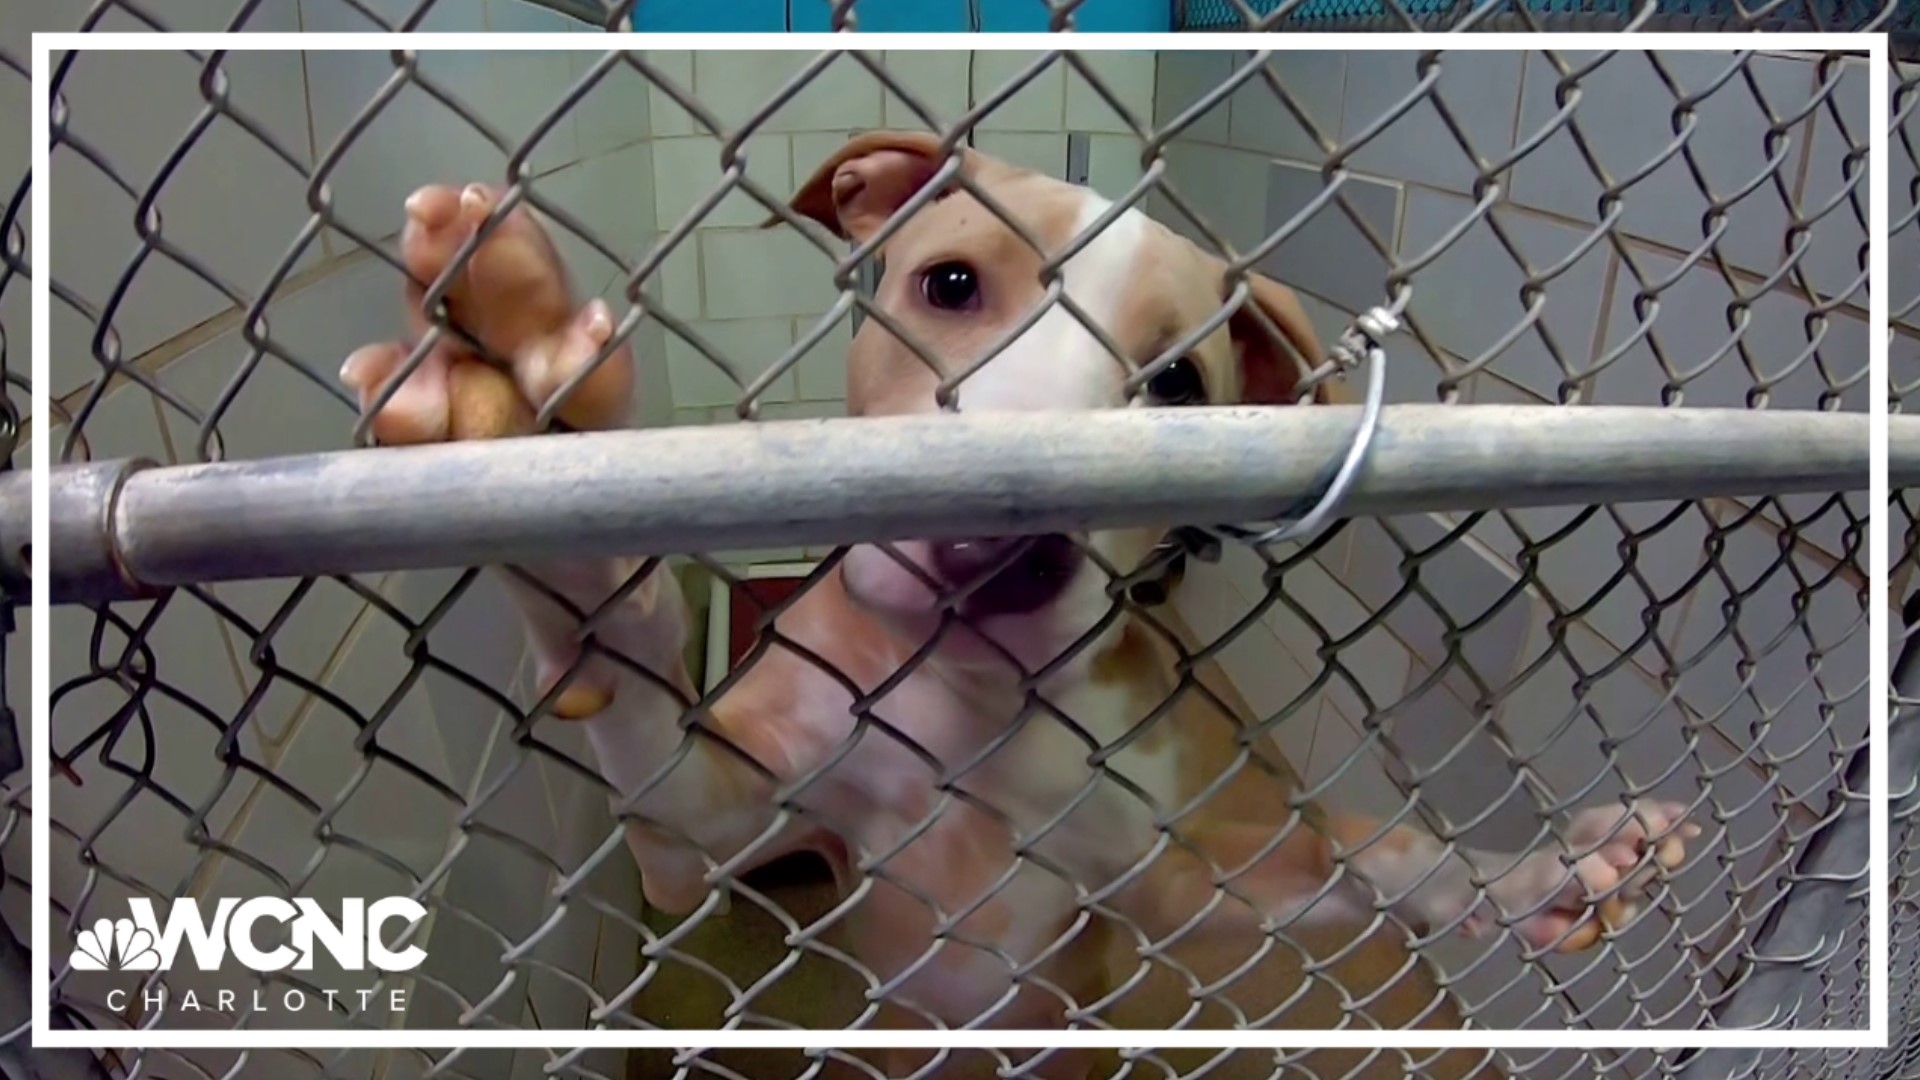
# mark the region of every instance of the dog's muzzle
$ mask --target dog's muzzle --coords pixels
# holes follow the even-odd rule
[[[1052,534],[1043,536],[935,542],[930,545],[933,570],[946,585],[956,590],[973,589],[959,603],[960,614],[977,617],[1028,614],[1045,606],[1063,595],[1086,559],[1079,546],[1066,535]]]

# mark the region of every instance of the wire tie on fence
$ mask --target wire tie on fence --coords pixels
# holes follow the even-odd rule
[[[1400,321],[1393,311],[1384,307],[1377,307],[1358,316],[1330,350],[1330,354],[1343,376],[1357,367],[1377,350],[1383,350],[1383,340],[1400,330]]]
[[[1329,353],[1343,376],[1364,362],[1368,370],[1368,384],[1362,416],[1347,451],[1325,490],[1306,513],[1294,519],[1289,511],[1276,516],[1274,527],[1255,535],[1231,526],[1219,530],[1259,549],[1317,531],[1336,514],[1350,492],[1370,452],[1384,397],[1386,355],[1382,341],[1400,329],[1400,319],[1392,308],[1378,306],[1358,316]]]

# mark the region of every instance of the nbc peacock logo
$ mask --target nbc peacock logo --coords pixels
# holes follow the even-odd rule
[[[160,969],[161,961],[153,934],[130,918],[113,919],[101,918],[90,928],[83,928],[77,932],[71,964],[74,969],[89,971],[148,971]]]

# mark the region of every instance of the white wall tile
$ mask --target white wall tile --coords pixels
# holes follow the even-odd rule
[[[50,160],[50,233],[61,238],[48,255],[52,275],[83,298],[114,328],[122,360],[137,356],[171,336],[229,306],[216,290],[170,259],[151,255],[141,264],[118,309],[107,308],[141,243],[133,227],[136,206],[101,172],[67,148],[56,148]],[[84,333],[74,348],[61,350],[74,363],[66,380],[76,385],[92,376],[89,344],[91,333]]]
[[[1594,153],[1613,179],[1633,175],[1662,154],[1673,140],[1671,120],[1676,100],[1641,52],[1616,53],[1581,81],[1582,99],[1575,115]],[[1767,120],[1742,77],[1736,74],[1696,107],[1697,126],[1690,140],[1693,156],[1717,196],[1741,189],[1764,169]],[[1624,225],[1631,233],[1690,250],[1703,242],[1702,218],[1708,207],[1682,155],[1675,154],[1623,194]],[[1600,186],[1567,131],[1561,129],[1515,166],[1513,193],[1517,201],[1589,222],[1597,221]],[[1779,264],[1787,212],[1771,183],[1762,183],[1731,210],[1720,250],[1736,264],[1766,272]],[[1791,112],[1807,99],[1813,65],[1798,59],[1755,57],[1751,71],[1777,113]],[[1544,128],[1560,108],[1552,97],[1559,73],[1539,55],[1527,63],[1519,141]],[[1660,63],[1690,92],[1709,86],[1735,59],[1727,54],[1660,53]],[[1569,65],[1587,64],[1592,54],[1560,53]],[[1793,176],[1798,154],[1788,160],[1786,176]]]
[[[93,343],[96,328],[91,317],[81,313],[57,296],[51,298],[48,336],[50,344],[49,391],[56,400],[87,385],[102,372],[102,365],[95,355]],[[10,286],[0,301],[0,311],[8,335],[9,359],[15,370],[27,370],[31,356],[30,296],[27,289]]]
[[[163,183],[156,204],[165,243],[185,252],[231,288],[249,295],[286,256],[307,216],[300,173],[236,123],[221,117],[196,136],[191,132],[206,104],[197,87],[201,67],[184,54],[163,52],[96,53],[77,61],[63,90],[71,109],[70,130],[111,163],[116,173],[142,195],[156,182],[163,163],[184,143],[191,147]],[[62,282],[103,306],[140,244],[135,228],[136,200],[112,186],[93,166],[64,151],[55,155],[53,266]],[[135,356],[230,304],[215,288],[164,255],[151,255],[115,318],[126,355]],[[227,71],[232,98],[303,167],[307,160],[307,136],[299,53],[242,54]],[[121,90],[129,82],[144,89],[131,96]]]
[[[298,589],[298,582],[286,580],[226,582],[209,588],[216,598],[250,624],[252,632],[236,624],[229,633],[247,691],[265,686],[251,725],[265,753],[276,753],[300,718],[315,703],[305,684],[325,683],[345,635],[368,605],[361,596],[329,579],[321,579],[301,595],[290,614],[282,614]],[[261,643],[259,663],[254,660],[255,634],[266,635],[277,619],[280,623]]]
[[[690,327],[730,364],[740,381],[737,385],[708,357],[677,336],[669,336],[666,347],[674,404],[681,409],[690,406],[731,406],[741,398],[745,387],[772,365],[793,345],[793,320],[786,318],[758,318],[700,322]],[[765,403],[792,399],[792,374],[789,370],[759,398]]]
[[[795,51],[785,52],[708,51],[694,54],[695,82],[701,100],[731,132],[751,120],[817,57],[816,53]],[[880,83],[848,53],[843,53],[754,130],[764,132],[861,129],[881,126],[883,109]]]
[[[1156,128],[1163,130],[1225,80],[1245,56],[1240,51],[1208,50],[1204,51],[1161,51],[1157,57],[1154,121]],[[1176,139],[1225,144],[1229,136],[1230,106],[1224,99],[1188,123]]]
[[[521,622],[499,574],[482,574],[464,590],[431,632],[430,646],[435,656],[456,669],[472,673],[489,673],[493,688],[524,707],[533,703],[532,679]],[[489,727],[500,712],[497,701],[444,674],[435,671],[424,676],[412,693],[418,716],[434,721],[431,729],[416,723],[396,735],[395,748],[417,747],[421,761],[445,762],[434,773],[464,791],[472,782],[484,755]],[[383,594],[417,623],[425,623],[431,613],[446,603],[463,572],[449,569],[395,574],[384,583]],[[391,639],[392,621],[382,619],[361,636],[355,647],[397,657],[404,653]],[[387,694],[394,685],[393,677],[376,674],[383,669],[369,663],[370,672],[358,674],[374,693]]]
[[[1241,85],[1231,98],[1229,143],[1237,147],[1257,150],[1276,156],[1318,164],[1325,156],[1318,143],[1262,76],[1257,74]],[[1326,139],[1333,140],[1340,129],[1347,58],[1338,52],[1281,53],[1269,59],[1267,65],[1297,105]]]
[[[216,619],[204,606],[187,596],[173,597],[155,617],[147,641],[159,643],[194,641],[205,643],[199,651],[166,648],[165,688],[157,687],[138,698],[137,710],[119,738],[83,754],[71,766],[83,784],[57,783],[51,809],[58,819],[84,833],[106,825],[96,850],[103,863],[164,891],[177,886],[198,853],[187,840],[188,815],[151,790],[135,795],[127,808],[118,805],[135,784],[121,771],[139,773],[150,760],[154,787],[194,809],[221,790],[225,769],[216,752],[223,728],[236,720],[242,700],[239,681],[220,640]],[[53,621],[50,648],[56,676],[53,715],[61,733],[51,745],[56,753],[70,754],[81,740],[137,699],[109,678],[80,684],[70,680],[91,671],[93,620],[75,611]],[[110,624],[102,631],[101,662],[114,665],[129,643],[118,628]],[[120,611],[121,616],[139,627],[152,608]],[[103,749],[114,768],[100,762]]]
[[[1479,358],[1520,324],[1528,312],[1519,295],[1527,276],[1486,219],[1474,223],[1439,256],[1413,276],[1409,312],[1435,343],[1469,361]],[[1544,286],[1543,308],[1537,324],[1524,332],[1487,366],[1523,386],[1556,401],[1564,365],[1583,372],[1592,349],[1610,251],[1604,243],[1589,247],[1574,264]],[[1401,253],[1403,261],[1422,255],[1474,212],[1471,200],[1420,189],[1407,191]],[[1583,231],[1496,207],[1493,213],[1525,261],[1537,271],[1560,265],[1586,238]]]
[[[1328,701],[1318,718],[1311,756],[1306,762],[1294,761],[1309,789],[1326,784],[1321,800],[1327,806],[1349,814],[1369,815],[1384,819],[1396,815],[1407,805],[1408,798],[1383,767],[1384,747],[1378,738],[1369,739],[1331,705],[1351,691],[1342,685],[1329,684]]]
[[[836,401],[846,398],[848,356],[852,339],[851,316],[841,318],[802,358],[796,366],[797,393],[801,399],[812,401]],[[818,320],[810,319],[796,319],[794,325],[794,340],[799,341],[812,331]]]
[[[1485,679],[1508,673],[1526,625],[1519,602],[1508,599],[1495,615],[1487,612],[1512,589],[1511,573],[1489,557],[1454,540],[1435,550],[1452,531],[1453,525],[1432,515],[1390,518],[1397,543],[1379,519],[1357,519],[1352,525],[1352,553],[1341,582],[1371,611],[1389,609],[1385,624],[1413,653],[1416,662],[1435,669],[1448,662],[1447,622],[1435,608],[1443,610],[1456,628],[1487,618],[1458,643],[1458,651]],[[1425,595],[1411,589],[1415,580]]]
[[[107,11],[101,20],[93,25],[96,29],[135,32],[226,31],[232,26],[244,5],[222,0],[157,0],[140,5],[141,18],[124,11]],[[293,0],[272,0],[250,11],[237,29],[243,31],[298,31]],[[31,19],[30,25],[33,30],[78,29],[82,12],[77,12],[69,19],[46,17]],[[35,11],[36,15],[50,15],[49,4]],[[145,17],[150,17],[159,27],[158,31]]]
[[[1499,687],[1514,669],[1527,626],[1525,597],[1515,592],[1516,575],[1489,554],[1457,538],[1423,562],[1419,571],[1420,585],[1432,602],[1422,599],[1408,603],[1440,610],[1454,626],[1462,628],[1462,635],[1456,646],[1457,656],[1491,687]],[[1464,697],[1475,698],[1480,694],[1477,688],[1458,690]]]
[[[1317,169],[1276,162],[1269,167],[1267,199],[1261,231],[1270,236],[1290,227],[1294,230],[1257,265],[1269,276],[1358,312],[1386,302],[1388,263],[1338,201],[1326,201],[1301,223],[1295,220],[1324,196],[1327,184]],[[1398,186],[1350,176],[1339,188],[1339,196],[1390,250],[1398,234],[1402,191]]]
[[[1832,555],[1840,556],[1848,552],[1849,508],[1855,521],[1867,522],[1873,519],[1865,492],[1857,490],[1844,493],[1829,492],[1776,495],[1772,516],[1781,519],[1783,524],[1795,524],[1799,538]],[[1856,559],[1863,548],[1871,525],[1863,525],[1852,539]],[[1841,505],[1833,504],[1837,495]]]
[[[1396,703],[1404,693],[1412,663],[1411,652],[1385,626],[1378,626],[1337,648],[1335,658],[1346,674],[1335,673],[1333,684],[1347,691],[1328,703],[1331,709],[1337,700],[1348,722],[1360,726],[1370,713],[1382,712]],[[1371,708],[1352,693],[1355,682],[1371,702]],[[1316,603],[1308,609],[1318,620],[1325,608]]]
[[[0,26],[0,48],[17,57],[31,57],[31,33],[36,32],[55,32],[76,30],[90,10],[76,8],[59,0],[24,0],[10,9],[10,16],[4,26]]]
[[[1198,644],[1203,647],[1234,626],[1253,606],[1246,594],[1250,590],[1259,590],[1260,561],[1243,548],[1227,548],[1220,563],[1212,564],[1190,561],[1183,582],[1174,594],[1172,602],[1188,625],[1198,637]]]
[[[1729,531],[1713,572],[1701,580],[1681,633],[1678,655],[1686,666],[1679,698],[1706,716],[1727,709],[1714,725],[1743,748],[1759,745],[1754,761],[1774,758],[1782,782],[1791,790],[1804,791],[1826,783],[1833,734],[1860,738],[1865,705],[1856,689],[1866,682],[1867,644],[1861,636],[1859,599],[1846,591],[1827,587],[1795,600],[1805,581],[1819,581],[1825,572],[1803,555],[1783,562],[1776,533],[1755,523]],[[1822,700],[1841,702],[1832,720],[1820,716]],[[1754,662],[1750,676],[1743,678],[1742,662]],[[1809,671],[1818,653],[1819,680]],[[1730,634],[1728,605],[1736,606]]]
[[[629,63],[621,62],[613,65],[573,109],[579,157],[588,158],[651,137],[650,83]],[[605,55],[588,49],[569,53],[575,80],[584,78]]]
[[[462,119],[416,87],[403,88],[346,147],[328,178],[334,217],[366,236],[377,238],[395,234],[403,222],[402,203],[413,190],[429,184],[475,181],[500,182],[506,178],[507,155]],[[327,51],[308,54],[307,64],[317,151],[324,159],[393,72],[393,62],[382,53]]]
[[[650,83],[648,91],[650,130],[654,137],[694,134],[704,132],[699,124],[664,91]],[[687,94],[694,94],[695,88],[693,52],[680,50],[652,50],[643,54],[646,61],[659,75]]]
[[[717,319],[807,315],[825,311],[838,296],[831,276],[832,261],[808,238],[788,227],[770,230],[704,230],[701,234],[703,283],[707,317]]]
[[[216,424],[221,442],[210,453],[224,452],[228,460],[347,448],[357,411],[323,387],[336,386],[338,365],[358,345],[400,338],[402,325],[396,272],[370,260],[323,279],[273,305],[267,315],[270,338],[303,364],[313,379],[272,355],[261,356]],[[238,331],[229,331],[184,355],[159,374],[158,379],[206,419],[254,354]],[[199,422],[168,407],[164,412],[176,449],[184,460],[196,460]]]
[[[1201,218],[1217,236],[1240,252],[1252,250],[1264,236],[1268,161],[1255,153],[1200,144],[1175,142],[1166,146],[1164,184],[1176,191],[1186,207]],[[1205,250],[1215,250],[1190,223],[1187,216],[1157,197],[1149,201],[1152,215],[1175,231],[1194,239]]]
[[[1449,52],[1440,60],[1440,75],[1430,97],[1420,100],[1352,157],[1352,166],[1359,170],[1471,193],[1477,173],[1467,152],[1454,137],[1433,101],[1441,101],[1455,122],[1461,126],[1475,153],[1486,163],[1498,162],[1511,149],[1523,57],[1521,52]],[[1352,140],[1394,109],[1420,83],[1419,53],[1385,53],[1369,59],[1365,76],[1349,80],[1341,131],[1343,140]]]
[[[1811,215],[1838,201],[1836,205],[1811,226],[1808,249],[1801,264],[1814,288],[1825,296],[1843,295],[1862,274],[1868,232],[1864,225],[1873,156],[1848,164],[1846,159],[1852,144],[1864,145],[1870,134],[1868,73],[1864,68],[1843,67],[1829,102],[1815,109],[1804,184],[1798,201],[1803,215]],[[1914,174],[1910,158],[1895,144],[1891,160],[1889,219],[1898,220],[1905,190],[1902,181]],[[1914,262],[1889,252],[1889,268],[1904,271]],[[1851,303],[1865,306],[1865,291],[1851,293]],[[1850,167],[1857,177],[1849,197],[1846,176]],[[1920,234],[1908,228],[1898,234],[1903,240]],[[1907,240],[1903,250],[1913,252],[1915,241]],[[1912,296],[1911,291],[1895,292],[1894,296]]]
[[[1447,675],[1431,681],[1426,670],[1416,666],[1409,678],[1409,700],[1385,724],[1393,744],[1384,761],[1384,771],[1420,796],[1427,809],[1455,826],[1464,843],[1477,848],[1510,851],[1524,849],[1537,830],[1538,810],[1534,798],[1519,781],[1516,767],[1487,730],[1486,716],[1452,691],[1459,681]]]
[[[1231,573],[1231,581],[1241,592],[1249,611],[1260,607],[1258,618],[1296,666],[1310,673],[1317,673],[1323,665],[1318,654],[1327,641],[1322,632],[1316,630],[1302,615],[1276,596],[1272,603],[1261,606],[1270,592],[1263,575],[1271,572],[1254,557],[1225,562]]]
[[[1828,386],[1811,352],[1817,339],[1819,356],[1837,377],[1857,373],[1866,348],[1865,324],[1838,311],[1829,316],[1824,332],[1806,327],[1807,303],[1780,289],[1751,301],[1738,337],[1728,323],[1736,295],[1716,269],[1697,265],[1659,294],[1649,333],[1635,340],[1639,320],[1634,311],[1634,299],[1642,286],[1623,264],[1615,291],[1601,358],[1627,342],[1634,343],[1597,378],[1594,400],[1608,404],[1660,405],[1662,388],[1673,378],[1660,365],[1655,345],[1682,380],[1685,406],[1744,408],[1757,380],[1739,351],[1744,348],[1753,365],[1772,386],[1768,407],[1778,409],[1814,409]],[[1632,257],[1650,283],[1661,284],[1672,278],[1680,264],[1667,256],[1636,249]],[[1846,396],[1850,408],[1865,408],[1865,379]],[[1751,295],[1755,286],[1742,281],[1740,292]]]
[[[657,220],[666,228],[676,227],[721,185],[726,172],[721,163],[721,140],[700,136],[654,140],[652,146]],[[794,187],[789,143],[785,135],[770,135],[751,138],[744,148],[746,175],[775,198],[784,199]],[[700,227],[757,227],[771,217],[773,211],[737,187],[702,218]]]
[[[684,320],[701,318],[702,300],[700,237],[696,231],[688,235],[677,244],[657,269],[642,284],[642,291],[655,299],[668,312],[677,318]],[[667,237],[667,231],[663,231],[651,239],[648,249],[649,256]]]
[[[150,392],[136,385],[128,384],[109,392],[84,416],[75,415],[80,434],[68,461],[88,460],[101,461],[133,457],[146,457],[163,465],[170,460]],[[49,429],[50,460],[60,461],[70,428],[66,423]]]
[[[1098,51],[1073,54],[1083,62],[1140,125],[1151,130],[1156,76],[1156,54],[1143,51]],[[1066,72],[1065,123],[1068,130],[1132,134],[1134,130],[1078,70],[1070,69]]]
[[[916,51],[886,53],[888,76],[915,98],[919,105],[931,111],[939,124],[948,125],[958,120],[970,108],[969,73],[973,55],[970,51]],[[884,123],[888,128],[900,130],[932,130],[899,95],[888,88],[885,92]]]
[[[530,190],[545,205],[533,208],[565,265],[576,304],[607,293],[621,294],[615,278],[625,279],[620,263],[608,257],[608,251],[629,266],[637,264],[653,231],[653,208],[648,197],[653,181],[650,144],[642,143],[560,169],[534,180]],[[545,210],[547,205],[583,224],[585,231],[579,233]]]
[[[646,319],[635,331],[630,342],[638,374],[633,412],[629,422],[635,427],[665,427],[673,422],[673,403],[666,354],[666,331],[656,320]],[[615,305],[616,312],[625,312],[624,296],[621,303]]]
[[[451,51],[423,53],[420,69],[424,76],[452,93],[466,108],[497,129],[517,151],[562,102],[575,77],[575,53],[525,50],[508,53],[489,51]],[[571,27],[571,20],[533,4],[490,5],[489,16],[494,32],[561,32]],[[579,159],[575,111],[567,110],[541,135],[530,160],[542,172]]]
[[[1270,728],[1272,736],[1290,762],[1301,768],[1312,757],[1319,720],[1319,703],[1316,696],[1308,693],[1312,677],[1294,661],[1262,623],[1255,620],[1238,633],[1216,656],[1221,669],[1252,710],[1254,722],[1273,721],[1283,710],[1287,714]]]
[[[1056,131],[1061,129],[1064,115],[1064,64],[1057,61],[1022,86],[981,120],[978,126],[979,131]],[[979,107],[1023,76],[1042,54],[1022,51],[982,51],[973,55],[973,106]]]
[[[30,81],[10,72],[8,77],[0,80],[0,130],[6,133],[0,137],[0,174],[8,188],[8,199],[12,199],[12,190],[28,172],[31,163],[30,126]],[[28,231],[31,223],[31,205],[22,203],[16,219],[23,231]]]
[[[1557,635],[1549,632],[1550,611],[1535,604],[1522,679],[1501,704],[1500,725],[1520,755],[1535,761],[1543,779],[1563,799],[1598,783],[1583,803],[1594,804],[1636,788],[1659,796],[1685,798],[1698,792],[1687,767],[1673,768],[1687,758],[1687,730],[1676,709],[1661,710],[1662,692],[1631,664],[1609,669],[1616,652],[1605,642],[1577,626],[1563,627]],[[1601,746],[1612,742],[1616,760],[1610,764]]]
[[[1889,222],[1906,222],[1905,226],[1894,231],[1888,253],[1889,280],[1894,322],[1920,333],[1920,306],[1912,303],[1920,294],[1920,218],[1915,215],[1920,206],[1920,166],[1909,153],[1894,153],[1889,168]],[[1891,358],[1892,368],[1903,384],[1909,381],[1914,367],[1908,359],[1920,346],[1909,336],[1903,345],[1897,341]],[[1916,65],[1899,65],[1902,78],[1911,80]]]
[[[275,772],[325,807],[340,806],[334,825],[341,833],[379,846],[383,852],[424,876],[443,856],[453,830],[453,817],[462,808],[445,794],[390,762],[377,762],[371,775],[356,783],[354,779],[366,760],[354,743],[361,730],[358,720],[318,698],[277,758]],[[344,661],[325,684],[367,721],[389,709],[375,736],[379,747],[446,785],[453,782],[426,689],[426,681],[447,681],[445,675],[429,674],[408,686],[403,628],[382,617],[367,621]],[[468,692],[466,715],[441,718],[444,726],[483,725],[491,714],[481,698]],[[259,822],[248,823],[248,846],[274,840],[259,834]]]
[[[976,135],[975,146],[979,151],[1016,165],[1032,169],[1056,178],[1065,178],[1067,158],[1067,136],[1065,132],[1046,133],[982,131]]]
[[[1143,144],[1133,135],[1095,134],[1089,138],[1088,183],[1094,190],[1116,201],[1123,197],[1141,178],[1144,171],[1141,161]],[[1150,204],[1150,196],[1134,205],[1144,210]]]
[[[1645,632],[1647,611],[1659,607],[1655,628],[1662,640],[1673,641],[1684,613],[1680,605],[1669,605],[1699,566],[1708,538],[1707,523],[1698,509],[1690,508],[1652,533],[1673,512],[1674,503],[1641,503],[1615,507],[1633,534],[1652,534],[1632,541],[1632,566],[1647,583],[1645,588],[1630,574],[1614,581],[1626,564],[1622,549],[1629,537],[1605,510],[1595,513],[1570,533],[1537,552],[1537,578],[1566,610],[1585,610],[1585,622],[1619,650],[1634,646]],[[1517,511],[1513,515],[1533,545],[1548,540],[1573,522],[1570,511]],[[1477,537],[1517,566],[1522,542],[1498,516],[1489,516],[1476,532]],[[1649,647],[1638,655],[1642,662],[1659,665],[1658,655]],[[1601,590],[1605,593],[1587,610]]]

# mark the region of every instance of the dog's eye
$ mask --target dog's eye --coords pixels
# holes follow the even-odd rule
[[[1181,357],[1162,369],[1145,383],[1147,392],[1157,403],[1175,406],[1202,404],[1206,403],[1206,390],[1199,367],[1190,358]]]
[[[922,288],[926,299],[935,308],[951,311],[965,311],[978,303],[979,283],[974,268],[962,262],[944,262],[929,268],[922,276]]]

